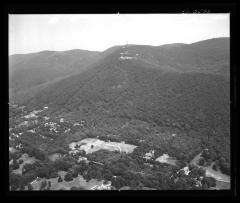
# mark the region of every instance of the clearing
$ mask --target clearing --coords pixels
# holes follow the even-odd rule
[[[51,186],[50,190],[69,190],[73,187],[80,187],[86,190],[91,190],[94,186],[98,186],[102,185],[103,181],[99,181],[95,179],[91,179],[90,181],[86,182],[86,180],[80,175],[77,177],[72,179],[74,180],[68,182],[64,181],[64,177],[66,173],[65,171],[59,171],[58,174],[62,177],[63,181],[62,182],[58,182],[58,178],[52,178],[48,179],[44,178],[34,182],[31,185],[33,186],[33,190],[39,190],[41,185],[41,182],[45,180],[48,182],[49,181],[51,181]]]
[[[83,150],[87,153],[86,154],[95,152],[100,150],[103,149],[111,151],[116,151],[128,153],[132,153],[134,149],[136,146],[128,144],[126,144],[123,142],[107,142],[94,138],[87,138],[77,142],[73,142],[69,144],[69,148],[70,148],[73,150],[75,150],[76,145],[80,145],[79,149],[82,150]]]
[[[156,161],[160,162],[161,163],[167,163],[171,165],[177,165],[176,162],[177,164],[177,160],[171,157],[167,154],[163,154],[163,155],[157,158]]]

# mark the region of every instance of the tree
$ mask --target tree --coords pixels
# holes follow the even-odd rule
[[[19,189],[19,187],[21,183],[21,177],[22,179],[21,175],[16,174],[12,173],[10,173],[9,178],[9,185],[11,186],[11,190],[16,190],[18,187]]]
[[[216,185],[216,180],[212,177],[204,177],[202,181],[202,184],[205,184],[209,187],[207,188],[211,187],[215,187]]]
[[[205,162],[204,158],[201,157],[198,162],[198,165],[203,166]]]
[[[25,189],[24,185],[22,184],[20,184],[20,189],[21,191]]]
[[[72,181],[73,179],[72,173],[69,173],[69,172],[65,174],[64,179],[66,182]]]
[[[16,160],[14,162],[13,160],[12,169],[14,170],[19,169],[20,166],[19,165]]]
[[[130,188],[131,190],[135,190],[137,186],[138,185],[136,179],[135,181],[134,179],[130,181]]]
[[[187,183],[185,179],[185,178],[180,177],[180,179],[179,177],[176,183],[176,189],[180,190],[184,190],[187,189]]]
[[[199,176],[205,176],[206,172],[206,170],[202,168],[198,168],[198,172]]]
[[[37,176],[42,178],[46,177],[44,178],[47,178],[49,177],[49,168],[45,167],[41,167],[37,169]]]
[[[58,177],[58,173],[56,171],[52,171],[49,176],[49,178],[57,178]]]
[[[212,169],[216,171],[218,170],[216,169],[218,169],[216,164],[213,164]]]
[[[64,157],[62,158],[61,158],[55,161],[54,166],[57,170],[61,170],[66,171],[74,165],[75,160],[73,160],[68,157]]]
[[[45,180],[44,179],[41,183],[40,188],[40,190],[44,190],[47,185],[47,181]]]
[[[63,180],[61,176],[60,177],[59,175],[58,182],[62,182]]]
[[[51,181],[48,181],[47,190],[50,190],[51,186]]]
[[[19,159],[18,163],[21,164],[23,163],[23,160],[21,159]]]
[[[33,186],[29,183],[27,185],[29,191],[32,191],[33,190]]]

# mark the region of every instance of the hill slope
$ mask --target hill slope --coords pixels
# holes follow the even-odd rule
[[[53,80],[54,79],[76,73],[83,70],[97,58],[99,52],[94,52],[82,50],[72,50],[68,51],[59,51],[61,52],[53,51],[44,51],[36,53],[26,54],[19,54],[13,55],[9,57],[9,87],[16,93],[20,90],[24,90]]]
[[[167,59],[163,55],[161,60],[156,60],[154,53],[149,51],[151,49],[161,49],[161,47],[139,46],[120,47],[107,56],[95,66],[80,74],[65,78],[44,88],[33,97],[26,101],[27,105],[36,106],[50,105],[55,107],[55,111],[60,111],[64,109],[69,112],[80,111],[89,114],[98,114],[109,116],[121,116],[131,118],[136,118],[156,123],[158,125],[174,126],[175,125],[183,129],[192,129],[199,130],[200,128],[209,133],[217,130],[221,134],[229,132],[229,122],[230,88],[229,78],[224,75],[211,73],[207,74],[205,70],[201,71],[190,70],[187,65],[183,71],[183,65],[174,66],[174,61],[169,61],[164,64]],[[204,58],[205,50],[213,50],[212,46],[217,47],[218,42],[214,39],[209,42],[201,42],[190,45],[190,48],[185,49],[185,45],[177,48],[183,49],[187,52],[192,49],[201,51],[195,51],[194,56],[200,55]],[[219,61],[225,51],[225,46],[219,45],[224,51],[219,50]],[[213,65],[213,59],[211,56],[210,60],[204,62]],[[194,60],[190,56],[189,62]],[[205,47],[210,44],[209,49]]]
[[[158,47],[137,45],[119,46],[113,47],[101,53],[98,59],[79,74],[68,76],[53,82],[45,83],[31,90],[28,95],[22,98],[21,104],[25,105],[29,111],[41,109],[45,106],[49,107],[46,114],[61,125],[71,125],[60,121],[62,117],[73,125],[77,122],[85,124],[77,130],[61,131],[56,133],[52,142],[44,141],[45,151],[58,148],[59,146],[67,148],[69,142],[78,140],[84,137],[94,137],[99,139],[121,141],[138,146],[130,157],[142,164],[146,162],[139,158],[154,148],[158,157],[165,152],[185,164],[189,163],[195,156],[207,148],[204,154],[205,161],[211,163],[215,161],[223,172],[229,174],[230,168],[230,91],[229,68],[228,38],[204,41],[188,45],[183,44],[167,45]],[[42,146],[42,141],[37,141],[32,135],[24,134],[24,138],[20,137],[22,142],[34,143],[36,147]],[[126,159],[126,164],[132,166],[133,162]],[[172,170],[167,170],[162,173],[169,177],[168,172]],[[97,154],[98,158],[102,161],[101,155]],[[163,164],[157,170],[164,169]],[[138,169],[140,173],[145,166]],[[43,127],[41,134],[45,132],[45,128]],[[108,166],[115,165],[112,161]],[[120,169],[128,174],[131,172]],[[120,163],[118,158],[115,163]],[[135,168],[130,170],[136,172]]]

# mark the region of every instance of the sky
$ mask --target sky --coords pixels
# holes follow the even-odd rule
[[[157,46],[172,43],[191,43],[207,39],[219,37],[230,37],[230,14],[37,14],[9,14],[9,54],[20,54],[36,52],[46,50],[50,50],[61,51],[75,49],[81,49],[95,51],[103,51],[113,46],[117,45],[132,44]]]

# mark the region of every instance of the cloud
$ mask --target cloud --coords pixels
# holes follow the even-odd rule
[[[59,18],[61,17],[57,16],[54,16],[50,18],[48,22],[50,24],[55,24],[59,23]]]

